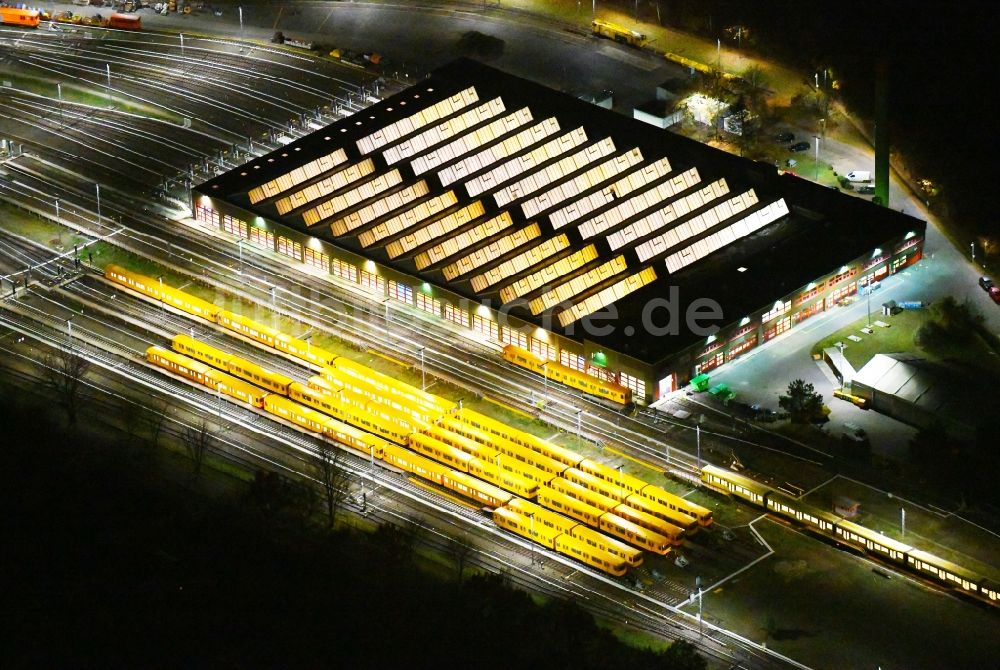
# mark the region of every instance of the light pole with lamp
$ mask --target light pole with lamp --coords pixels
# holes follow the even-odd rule
[[[623,464],[620,464],[617,468],[619,475],[620,499],[624,500],[623,472]]]
[[[64,113],[63,108],[61,89],[61,83],[57,83],[57,93],[59,105],[60,119],[60,126],[65,127]]]
[[[163,288],[162,275],[157,275],[157,279],[159,283],[159,294],[161,306],[161,312],[165,311],[163,295]]]
[[[312,335],[309,335],[303,338],[307,345],[307,360],[311,360],[311,339]]]
[[[238,241],[239,265],[238,270],[238,274],[242,275],[243,266],[243,262],[242,245],[245,240],[241,237]]]
[[[56,198],[54,203],[55,207],[55,214],[57,226],[59,230],[59,245],[62,249],[62,229],[60,215],[60,209],[59,200],[60,199]]]
[[[971,241],[970,246],[971,255],[971,259],[974,263],[975,259],[975,243]]]
[[[106,95],[109,107],[111,106],[111,98],[110,91],[111,81],[110,64],[106,64],[107,81],[106,88]]]
[[[243,17],[242,8],[240,5],[238,8],[238,12],[240,28],[240,39],[243,40],[244,38]]]
[[[583,409],[581,408],[577,410],[577,433],[578,443],[582,441],[582,415]]]
[[[818,135],[814,136],[815,144],[815,157],[814,161],[815,165],[814,176],[814,181],[818,182],[819,164],[820,138]]]
[[[426,390],[425,362],[425,347],[420,347],[420,353],[421,375],[422,385],[421,389]]]
[[[67,332],[69,344],[71,350],[73,345],[72,334],[72,319],[66,319],[67,327]]]
[[[96,197],[97,213],[97,221],[99,228],[102,224],[101,210],[100,201],[100,184],[95,184]]]
[[[696,449],[697,469],[701,470],[700,445],[700,425],[696,425]]]
[[[525,515],[529,517],[529,524],[530,528],[529,533],[532,539],[530,543],[531,553],[530,555],[532,567],[535,563],[534,552],[535,535],[534,534],[534,520],[535,512],[532,512]]]

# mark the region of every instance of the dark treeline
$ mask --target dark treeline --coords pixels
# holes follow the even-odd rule
[[[597,625],[590,615],[571,602],[553,601],[539,606],[525,593],[509,587],[501,576],[466,575],[464,582],[419,571],[413,559],[418,532],[386,527],[373,534],[326,532],[320,524],[305,522],[296,504],[307,498],[293,485],[264,476],[245,493],[193,494],[189,484],[197,477],[184,461],[169,468],[153,447],[120,435],[101,442],[63,429],[60,417],[23,403],[16,391],[0,389],[0,425],[5,433],[0,456],[0,483],[6,501],[2,537],[4,667],[308,667],[383,668],[440,666],[489,668],[538,667],[695,669],[705,665],[690,645],[680,643],[662,654],[628,647]],[[198,478],[200,491],[218,489],[204,471]]]
[[[941,197],[946,199],[951,219],[971,234],[1000,234],[991,199],[984,196],[993,190],[991,170],[985,169],[996,150],[995,111],[989,102],[997,81],[992,46],[997,4],[991,0],[915,1],[871,0],[860,3],[811,3],[798,0],[767,0],[759,3],[740,0],[661,0],[661,18],[668,24],[737,46],[727,27],[742,25],[750,27],[742,46],[766,57],[773,56],[803,70],[811,82],[811,73],[830,67],[844,86],[838,93],[855,113],[870,121],[874,113],[875,63],[881,59],[889,66],[892,145],[904,154],[916,177],[928,177],[942,186]],[[645,20],[655,20],[655,0],[642,10]],[[622,7],[633,5],[620,0]]]

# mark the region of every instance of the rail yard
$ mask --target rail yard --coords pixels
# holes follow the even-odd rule
[[[669,414],[635,406],[629,389],[538,358],[524,348],[487,344],[417,310],[370,294],[253,244],[197,225],[190,214],[191,187],[357,113],[411,84],[404,76],[354,68],[285,48],[220,37],[182,36],[112,25],[102,35],[83,33],[84,26],[54,31],[0,25],[3,77],[11,80],[0,103],[0,202],[19,218],[42,221],[39,233],[0,226],[0,325],[51,347],[68,347],[96,362],[103,383],[143,387],[178,398],[192,411],[234,431],[219,447],[225,458],[308,477],[325,443],[345,449],[345,467],[365,488],[351,499],[352,512],[390,521],[416,516],[432,530],[427,541],[444,546],[443,528],[466,528],[477,548],[476,561],[486,570],[507,572],[524,588],[583,601],[592,612],[654,632],[694,640],[722,667],[803,667],[693,612],[695,582],[719,586],[773,553],[751,523],[765,513],[797,524],[803,519],[775,507],[791,487],[808,492],[829,481],[837,466],[833,455],[805,445],[769,442],[734,430],[729,416],[680,395]],[[996,579],[989,547],[970,552],[971,571],[914,541],[889,557],[859,539],[849,544],[882,567],[899,567],[938,593],[966,592],[987,609],[996,607]],[[711,466],[738,461],[781,462],[783,475],[766,483]],[[765,510],[751,513],[734,496]]]

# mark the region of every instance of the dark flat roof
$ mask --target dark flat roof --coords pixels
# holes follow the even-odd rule
[[[476,292],[468,280],[475,272],[449,283],[440,270],[457,256],[418,272],[412,253],[391,260],[382,245],[363,249],[355,235],[334,236],[326,223],[308,228],[295,211],[281,217],[271,199],[251,206],[248,191],[342,146],[351,165],[370,157],[375,161],[375,177],[399,168],[402,180],[397,190],[426,179],[430,191],[427,199],[453,189],[459,200],[447,213],[478,199],[485,204],[485,215],[455,231],[460,233],[506,210],[514,223],[509,229],[464,251],[472,250],[532,222],[539,223],[542,241],[566,233],[571,246],[555,259],[595,243],[599,258],[567,277],[574,277],[623,253],[628,267],[624,273],[594,285],[573,297],[574,304],[649,266],[655,270],[658,279],[614,303],[620,316],[614,333],[599,337],[584,335],[580,322],[573,324],[576,339],[586,339],[652,364],[702,339],[680,324],[679,334],[656,337],[644,331],[639,320],[644,305],[654,297],[668,297],[676,286],[681,313],[697,298],[711,298],[723,308],[722,326],[748,315],[880,245],[912,231],[922,235],[924,222],[789,175],[779,175],[774,167],[735,156],[588,103],[468,59],[461,59],[441,68],[404,91],[199,186],[198,192],[227,201],[273,221],[278,221],[475,300],[490,300],[493,307],[500,308],[499,287],[534,272],[543,265],[532,266],[483,292]],[[668,179],[695,167],[701,179],[697,187],[680,192],[682,196],[724,177],[729,190],[724,200],[753,189],[761,207],[782,200],[789,213],[676,272],[669,273],[662,254],[641,263],[634,243],[612,252],[606,236],[653,210],[645,210],[595,238],[583,240],[576,225],[621,203],[617,199],[559,230],[553,230],[547,215],[565,203],[526,219],[519,206],[525,197],[499,208],[486,192],[473,199],[459,186],[465,179],[444,188],[432,172],[414,176],[409,160],[386,166],[380,152],[406,142],[413,134],[363,155],[355,141],[473,85],[479,98],[468,110],[500,96],[506,108],[501,117],[527,106],[535,123],[555,116],[561,130],[552,138],[582,126],[589,144],[611,137],[616,157],[636,147],[643,155],[635,170],[666,156],[671,168]],[[514,307],[511,314],[565,334],[551,311],[535,317],[525,307]],[[682,246],[693,243],[739,219],[738,215],[689,238]],[[532,194],[536,194],[580,175],[603,158]],[[605,190],[621,174],[578,196]],[[517,254],[517,249],[482,267],[491,268]],[[375,200],[369,199],[343,211],[349,213]],[[694,211],[699,213],[720,202],[716,200]],[[415,154],[428,155],[439,144]],[[678,218],[671,226],[689,219],[693,214]],[[656,320],[662,323],[665,313],[660,311]],[[528,294],[535,298],[544,288]]]

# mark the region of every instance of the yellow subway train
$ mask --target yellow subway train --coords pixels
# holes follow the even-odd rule
[[[626,560],[593,546],[568,534],[539,523],[533,523],[531,519],[506,507],[498,507],[493,512],[494,522],[500,527],[603,571],[616,576],[623,576],[627,571],[628,565]]]
[[[701,479],[709,487],[735,496],[759,506],[772,513],[803,525],[813,532],[858,549],[864,552],[938,582],[958,592],[994,606],[1000,606],[1000,584],[964,567],[871,530],[834,514],[814,507],[750,478],[716,466],[707,465],[702,468]]]
[[[554,361],[543,361],[531,352],[514,345],[508,344],[503,348],[503,358],[510,363],[539,374],[551,380],[571,387],[593,396],[609,401],[618,405],[630,405],[632,401],[632,390],[611,382],[606,382],[586,373],[575,370]]]

